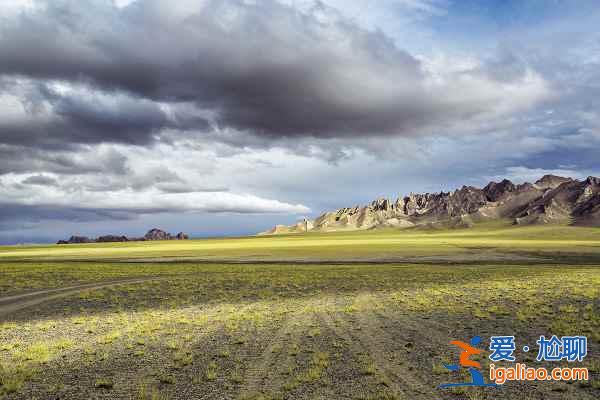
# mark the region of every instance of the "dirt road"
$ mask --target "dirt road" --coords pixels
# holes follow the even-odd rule
[[[4,319],[9,315],[19,310],[48,302],[53,300],[70,296],[78,293],[84,290],[99,289],[117,285],[141,283],[154,280],[167,279],[164,277],[149,277],[147,278],[127,279],[115,280],[76,285],[62,288],[50,289],[32,292],[0,298],[0,320]]]

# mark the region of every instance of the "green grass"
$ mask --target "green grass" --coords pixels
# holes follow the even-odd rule
[[[162,258],[219,260],[224,259],[314,258],[345,259],[372,257],[447,255],[466,253],[475,250],[487,250],[529,252],[558,252],[600,255],[600,228],[560,226],[532,226],[522,227],[483,225],[468,229],[440,230],[376,230],[357,232],[315,233],[292,235],[180,241],[115,243],[66,245],[28,246],[10,246],[0,247],[0,260],[108,260]]]
[[[374,399],[411,398],[411,393],[438,395],[435,386],[455,377],[440,364],[456,360],[449,340],[465,340],[471,335],[514,334],[520,342],[534,345],[537,334],[588,335],[589,347],[585,366],[596,372],[600,363],[600,230],[591,228],[480,226],[470,230],[378,231],[171,242],[15,247],[0,248],[0,291],[4,295],[127,278],[161,278],[82,291],[15,314],[0,322],[0,398],[46,398],[62,396],[60,388],[72,388],[81,399],[107,395],[117,398],[166,399],[185,393],[200,398],[242,398],[244,393],[260,392],[260,398],[357,398]],[[382,264],[310,265],[281,262],[270,264],[208,264],[197,261],[177,262],[180,258],[242,259],[368,259],[406,256],[410,261]],[[599,388],[593,382],[587,385],[569,385],[565,398],[597,398]],[[532,398],[550,398],[548,386],[539,385],[530,392]],[[520,389],[507,386],[503,391],[507,397],[521,395]],[[463,397],[480,399],[480,393],[466,390]],[[135,264],[121,261],[133,258],[148,258]],[[456,398],[448,392],[441,398]],[[518,354],[520,362],[529,355]]]
[[[63,307],[74,300],[65,299],[45,311],[37,311],[24,323],[0,322],[1,363],[6,366],[0,376],[3,393],[19,391],[44,370],[44,379],[61,379],[63,372],[57,360],[70,359],[79,353],[90,370],[130,357],[133,363],[153,366],[157,371],[153,383],[168,388],[196,381],[212,384],[222,378],[229,381],[232,388],[244,384],[244,357],[256,342],[261,343],[281,320],[292,316],[298,320],[300,332],[280,344],[282,351],[274,352],[266,345],[258,344],[275,357],[294,359],[297,365],[289,378],[283,379],[279,390],[297,394],[312,385],[321,385],[329,371],[354,368],[357,378],[377,382],[391,378],[376,376],[380,360],[373,360],[369,351],[358,355],[352,347],[362,336],[375,337],[384,346],[395,347],[372,330],[399,318],[417,321],[424,317],[453,328],[443,328],[443,342],[428,350],[441,357],[447,355],[447,341],[470,333],[474,324],[481,329],[489,325],[522,337],[549,332],[559,335],[586,334],[590,339],[591,362],[597,363],[594,353],[600,340],[597,334],[600,330],[600,269],[595,266],[538,265],[524,266],[490,264],[474,265],[378,265],[373,266],[239,265],[218,266],[167,264],[167,268],[197,268],[196,275],[98,290],[81,301],[76,309],[65,314]],[[331,327],[309,318],[314,315],[333,315],[340,330],[360,337],[349,342],[332,334]],[[357,325],[352,321],[378,314],[387,316],[378,324]],[[425,368],[427,375],[437,376],[429,361],[423,365],[406,360],[417,368]],[[207,337],[221,345],[214,350],[196,342]],[[357,362],[344,363],[331,355],[350,351],[349,357]],[[116,388],[126,385],[115,371],[115,379],[110,381]],[[403,323],[390,331],[391,337],[403,333]],[[89,387],[107,390],[106,385],[92,381]],[[421,343],[405,357],[420,353]],[[278,367],[267,373],[285,373]],[[427,331],[422,336],[426,343],[431,332]],[[474,317],[476,310],[484,310],[485,314]],[[372,383],[375,397],[379,383]],[[59,380],[52,385],[66,384]],[[33,268],[28,262],[23,268]]]

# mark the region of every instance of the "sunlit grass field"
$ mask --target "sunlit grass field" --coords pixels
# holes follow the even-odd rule
[[[592,228],[561,226],[544,226],[516,227],[493,224],[467,229],[445,230],[377,230],[354,232],[319,233],[272,236],[153,242],[100,243],[76,245],[14,246],[0,247],[0,260],[116,260],[161,257],[191,258],[200,260],[269,259],[357,260],[369,258],[383,259],[387,258],[450,255],[479,251],[519,252],[564,253],[593,255],[600,254],[600,228]]]
[[[464,230],[394,230],[185,241],[53,246],[13,246],[0,248],[0,397],[11,399],[511,399],[597,399],[600,393],[600,229],[551,226],[518,228],[502,225],[488,225]],[[448,342],[480,335],[485,356],[479,358],[485,372],[489,362],[486,351],[490,335],[515,335],[517,362],[552,368],[553,363],[536,363],[536,351],[522,352],[525,343],[535,350],[537,336],[587,335],[588,355],[582,364],[592,373],[590,382],[563,382],[507,383],[501,388],[436,389],[440,383],[467,381],[467,375],[447,371],[442,365],[457,361],[458,353]]]

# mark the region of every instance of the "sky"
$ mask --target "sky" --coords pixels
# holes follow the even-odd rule
[[[578,178],[600,173],[600,10],[595,1],[531,0],[361,0],[351,1],[262,0],[0,0],[0,244],[51,242],[74,235],[124,234],[137,237],[154,227],[201,237],[251,234],[337,208],[365,204],[378,197],[393,198],[411,193],[448,191],[466,185],[482,186],[492,180],[534,181],[548,172]]]

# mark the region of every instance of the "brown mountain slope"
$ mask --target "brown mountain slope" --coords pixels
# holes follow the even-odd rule
[[[540,224],[555,223],[600,226],[600,178],[590,177],[583,181],[551,175],[546,175],[534,183],[527,183],[516,185],[506,179],[500,182],[491,182],[482,189],[470,186],[465,186],[452,192],[413,194],[392,201],[384,198],[378,199],[366,206],[357,206],[324,213],[312,221],[305,219],[292,226],[279,225],[262,234],[276,234],[315,231],[325,232],[329,231],[360,230],[382,227],[396,227],[401,228],[442,224],[451,227],[469,226],[475,221],[498,219],[510,219],[516,224]]]

